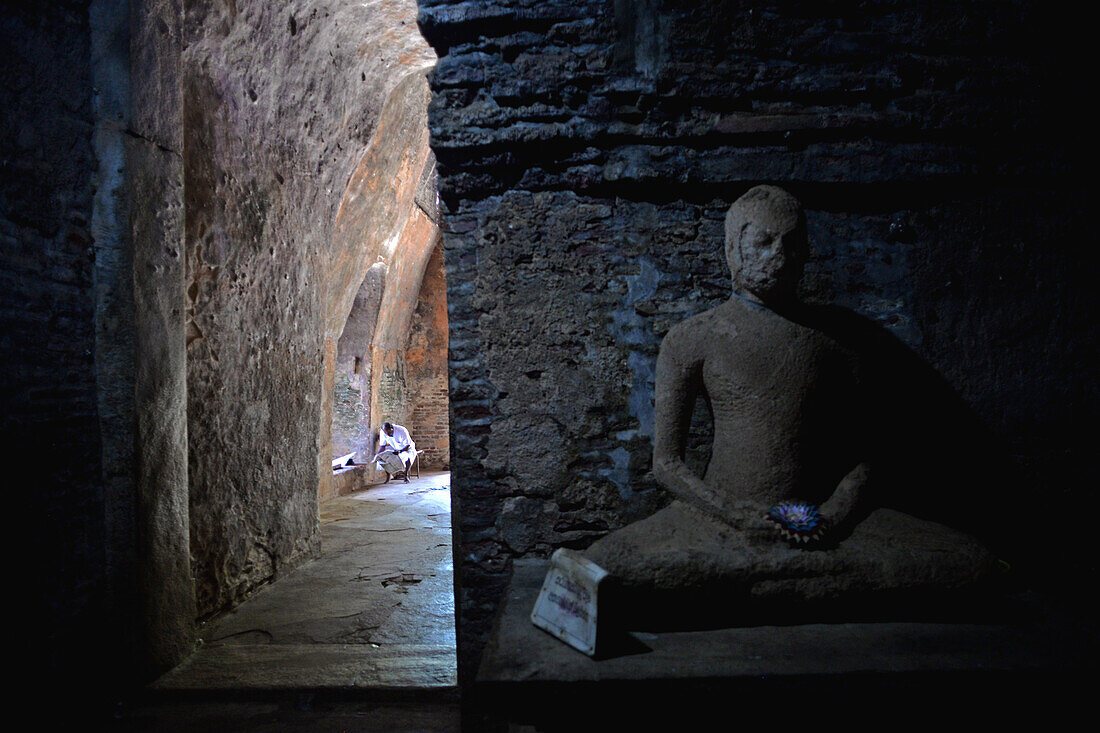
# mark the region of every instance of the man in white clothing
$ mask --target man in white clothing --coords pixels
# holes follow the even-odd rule
[[[416,455],[415,445],[408,431],[405,427],[388,422],[384,422],[379,434],[378,452],[374,458],[377,462],[377,467],[384,470],[383,462],[378,457],[387,450],[393,451],[405,466],[404,477],[404,482],[409,483],[408,473],[412,461]],[[391,476],[387,471],[387,482]]]

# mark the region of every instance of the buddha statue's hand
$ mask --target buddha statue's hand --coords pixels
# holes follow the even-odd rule
[[[820,514],[830,528],[836,528],[846,525],[860,503],[870,479],[871,471],[869,464],[864,462],[859,464],[848,473],[839,483],[831,496],[820,505],[819,510]]]
[[[793,501],[783,502],[767,510],[767,519],[776,534],[795,545],[809,547],[819,546],[823,540],[835,538],[838,529],[847,523],[859,501],[870,476],[870,469],[866,463],[860,463],[842,479],[830,497],[819,506],[805,502]]]
[[[756,535],[771,535],[774,530],[767,517],[768,507],[763,503],[745,500],[727,500],[721,502],[721,514],[719,518],[728,525],[744,532]]]

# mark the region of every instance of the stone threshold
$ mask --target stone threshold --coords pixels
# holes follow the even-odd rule
[[[251,645],[236,644],[201,648],[191,657],[155,681],[149,689],[155,692],[206,691],[334,691],[400,689],[441,689],[457,687],[455,650],[446,645],[387,644],[376,647],[368,644],[304,644]]]

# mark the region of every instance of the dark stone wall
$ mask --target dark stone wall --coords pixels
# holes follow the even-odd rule
[[[1095,473],[1084,436],[1097,414],[1095,292],[1085,282],[1096,260],[1094,238],[1084,219],[1095,190],[1084,175],[1096,162],[1080,117],[1068,113],[1082,80],[1082,33],[1029,2],[828,2],[824,3],[539,1],[463,2],[421,0],[420,26],[441,57],[432,79],[431,131],[443,202],[451,337],[452,464],[461,557],[461,668],[471,673],[514,557],[547,555],[557,546],[580,547],[668,501],[650,477],[653,365],[660,340],[671,325],[728,297],[730,282],[721,254],[723,213],[730,203],[755,183],[776,183],[799,195],[807,208],[813,254],[803,286],[804,299],[832,309],[833,325],[879,358],[883,448],[891,455],[895,488],[886,499],[911,511],[959,524],[988,540],[1018,570],[1056,569],[1060,579],[1094,569],[1084,547],[1058,528],[1058,513],[1095,510]],[[706,419],[700,409],[697,465],[705,465]]]
[[[0,442],[9,461],[5,462],[8,529],[22,536],[9,589],[21,599],[12,605],[27,612],[16,646],[33,639],[35,646],[28,673],[65,664],[80,677],[89,654],[98,651],[104,636],[102,608],[106,582],[104,547],[104,493],[96,396],[92,217],[93,133],[90,33],[86,2],[30,3],[7,3],[0,21],[0,220]]]

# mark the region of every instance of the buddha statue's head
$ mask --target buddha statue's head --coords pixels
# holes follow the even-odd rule
[[[782,189],[772,186],[760,185],[749,190],[730,206],[725,219],[725,251],[736,291],[767,304],[781,304],[795,300],[804,264],[808,256],[808,246],[805,215],[799,201]]]

